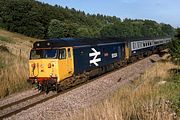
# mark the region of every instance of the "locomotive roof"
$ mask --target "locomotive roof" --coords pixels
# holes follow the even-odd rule
[[[128,41],[133,41],[144,40],[148,40],[147,38],[131,39],[114,38],[62,38],[58,39],[51,39],[44,41],[38,41],[33,44],[33,48],[45,48],[62,47],[75,47],[86,46],[90,46],[104,44],[109,44],[120,43],[124,43]]]
[[[126,41],[122,39],[100,39],[84,38],[62,38],[60,39],[51,39],[44,41],[38,41],[34,43],[33,48],[41,48],[56,47],[71,47],[86,46],[90,46],[102,44],[115,43],[123,43]]]

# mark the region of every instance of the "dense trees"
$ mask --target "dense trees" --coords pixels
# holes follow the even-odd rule
[[[177,28],[176,31],[176,38],[173,39],[170,45],[170,52],[172,56],[173,60],[175,63],[180,65],[180,28]]]
[[[54,19],[53,20],[52,19],[48,28],[48,37],[51,38],[58,38],[73,37],[77,37],[77,27],[75,26],[79,26],[78,25],[71,23],[64,23],[58,20]]]
[[[158,24],[157,22],[149,20],[136,20],[126,19],[123,21],[119,18],[115,17],[100,15],[101,14],[94,15],[86,14],[81,11],[73,9],[69,9],[68,7],[64,8],[58,5],[53,6],[32,0],[0,0],[0,27],[6,29],[10,31],[16,32],[30,36],[38,38],[48,38],[71,37],[153,37],[170,36],[174,34],[173,29],[170,25],[164,24]]]
[[[174,28],[171,26],[167,24],[158,24],[157,22],[150,20],[135,20],[125,19],[123,22],[109,25],[104,27],[101,31],[101,36],[108,37],[136,37],[134,38],[143,37],[157,37],[172,36],[174,33]]]
[[[180,38],[180,28],[177,28],[176,31],[176,36],[179,40]]]

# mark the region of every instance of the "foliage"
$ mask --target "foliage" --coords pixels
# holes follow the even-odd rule
[[[120,23],[112,24],[104,27],[101,31],[101,36],[104,37],[117,37],[128,38],[149,37],[157,37],[172,36],[174,33],[174,28],[169,25],[165,24],[158,24],[157,22],[150,20],[137,20],[125,19],[124,22]]]
[[[52,20],[51,20],[48,30],[48,37],[51,38],[59,38],[72,37],[76,37],[77,35],[77,25],[72,23],[64,23],[58,20],[54,19]]]
[[[168,100],[172,101],[173,104],[172,107],[180,118],[180,93],[179,95],[180,87],[180,69],[176,69],[176,70],[174,68],[174,71],[177,71],[176,73],[172,73],[170,79],[169,77],[168,82],[164,87],[163,85],[160,89],[160,93],[162,94],[167,93],[166,95],[167,99],[170,99]]]
[[[176,36],[179,40],[180,38],[180,28],[177,28],[176,31]]]
[[[170,45],[170,52],[172,56],[174,63],[175,63],[180,65],[180,30],[178,27],[177,31],[176,38],[173,39]]]
[[[70,9],[68,7],[64,8],[58,5],[53,6],[33,0],[0,0],[0,27],[5,29],[11,31],[38,38],[46,38],[69,37],[148,37],[167,36],[173,34],[173,29],[170,25],[164,24],[159,24],[154,21],[148,20],[136,20],[126,19],[122,22],[121,19],[114,16],[107,16],[99,14],[95,14],[91,15],[90,14],[86,14],[82,11],[76,10],[74,8]]]

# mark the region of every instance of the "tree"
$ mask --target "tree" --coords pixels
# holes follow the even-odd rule
[[[171,25],[167,24],[161,23],[161,27],[162,31],[163,32],[165,36],[173,36],[174,34],[174,29]]]
[[[173,39],[170,45],[170,52],[172,56],[173,62],[179,65],[180,65],[180,28],[179,28],[176,30],[177,32],[176,38]]]
[[[68,7],[64,8],[58,5],[53,6],[48,4],[43,3],[36,0],[0,0],[0,27],[7,30],[23,34],[29,36],[38,38],[43,39],[50,37],[101,37],[137,37],[135,38],[142,37],[156,37],[173,36],[173,27],[167,24],[159,24],[156,22],[151,20],[125,19],[123,21],[115,16],[107,16],[99,14],[86,14],[82,11],[73,9],[75,8],[69,9]],[[56,19],[57,21],[52,22]]]
[[[80,38],[87,38],[92,36],[88,28],[83,27],[79,27],[81,28],[78,28],[77,33],[79,35],[76,35]]]
[[[51,38],[60,38],[64,37],[63,32],[64,34],[65,28],[65,24],[59,21],[60,20],[53,19],[53,21],[52,19],[48,28],[48,37]]]
[[[48,30],[48,37],[51,38],[58,38],[73,37],[77,37],[77,26],[76,24],[66,23],[60,21],[55,19],[54,19],[52,20],[51,20]]]
[[[180,38],[180,28],[177,28],[176,31],[176,36],[179,40]]]

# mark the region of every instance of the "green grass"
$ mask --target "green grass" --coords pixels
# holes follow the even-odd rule
[[[172,73],[170,78],[167,79],[168,82],[166,83],[167,84],[161,87],[159,92],[161,93],[159,94],[165,95],[166,99],[169,99],[172,103],[172,107],[175,111],[177,113],[177,117],[178,115],[180,118],[180,73]]]
[[[0,36],[0,41],[2,41],[10,43],[16,43],[11,39],[7,37],[1,36]]]
[[[0,59],[0,69],[3,69],[5,65],[4,66],[4,62]]]

